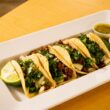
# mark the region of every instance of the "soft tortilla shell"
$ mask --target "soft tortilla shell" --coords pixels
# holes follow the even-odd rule
[[[24,76],[24,74],[21,68],[18,63],[14,60],[11,61],[11,62],[15,69],[18,73],[19,76],[21,80],[21,82],[23,89],[24,92],[27,97],[30,98],[36,95],[35,93],[30,94],[28,91],[28,89],[26,87]]]
[[[77,70],[72,62],[72,61],[69,54],[67,50],[60,46],[56,45],[52,46],[49,46],[50,53],[54,54],[57,58],[61,61],[68,67],[72,69],[73,71],[74,76],[77,77],[76,72],[83,74],[87,74],[88,73]]]
[[[110,57],[110,53],[106,46],[99,36],[96,35],[92,33],[88,33],[90,34],[87,34],[87,37],[91,40],[95,42],[96,42],[106,55],[109,59]]]

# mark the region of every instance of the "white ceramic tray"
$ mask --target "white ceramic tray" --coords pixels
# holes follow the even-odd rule
[[[73,98],[86,92],[92,89],[109,81],[110,81],[110,66],[108,66],[103,68],[89,74],[77,79],[63,85],[54,89],[37,96],[31,99],[26,98],[22,92],[22,91],[14,89],[11,87],[7,87],[0,79],[0,110],[37,110],[48,109],[61,103]],[[30,34],[23,36],[25,37],[20,37],[16,39],[14,39],[4,42],[0,44],[0,69],[6,61],[10,59],[15,58],[19,55],[34,49],[40,46],[48,44],[58,40],[66,38],[70,36],[73,36],[82,32],[84,32],[91,29],[92,25],[98,22],[105,22],[110,23],[110,12],[109,10],[105,10],[97,13],[92,14],[88,16],[67,22],[56,26],[52,27]]]

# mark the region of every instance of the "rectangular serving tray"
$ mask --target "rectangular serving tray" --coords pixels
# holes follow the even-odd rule
[[[34,97],[30,99],[26,98],[21,90],[12,87],[6,86],[0,79],[0,110],[7,110],[5,109],[12,110],[41,110],[48,109],[64,102],[84,93],[105,83],[110,81],[110,66],[107,66],[103,68],[74,80],[71,81],[65,84],[54,89]],[[0,69],[4,64],[5,62],[11,59],[15,59],[20,55],[28,53],[28,52],[41,46],[49,44],[53,42],[73,36],[73,37],[77,34],[82,33],[91,29],[94,24],[99,22],[102,23],[110,23],[110,10],[103,10],[105,11],[98,12],[81,18],[74,20],[55,26],[36,32],[27,35],[14,39],[1,43],[0,44]]]

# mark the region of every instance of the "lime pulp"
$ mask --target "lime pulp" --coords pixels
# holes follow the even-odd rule
[[[18,74],[15,69],[11,63],[12,62],[8,62],[1,70],[0,77],[4,82],[10,85],[17,86],[19,86],[21,82]]]

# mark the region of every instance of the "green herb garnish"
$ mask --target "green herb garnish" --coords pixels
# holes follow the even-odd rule
[[[63,75],[61,71],[58,67],[58,63],[59,61],[53,54],[49,53],[50,52],[46,49],[47,50],[41,50],[38,52],[42,54],[42,55],[46,56],[49,62],[49,68],[53,79],[58,83],[62,82],[60,81],[65,79],[64,78]]]
[[[110,46],[109,39],[103,38],[102,39],[104,43],[110,52]]]
[[[32,60],[29,59],[24,61],[23,60],[19,60],[18,62],[20,65],[24,73],[25,80],[26,84],[26,88],[27,86],[29,88],[29,92],[31,93],[35,92],[39,92],[38,91],[40,87],[36,87],[38,86],[34,83],[37,81],[43,76],[42,74],[36,67]]]
[[[93,62],[94,61],[89,58],[85,58],[84,61],[84,67],[91,67],[93,63]]]
[[[96,64],[100,64],[101,61],[102,63],[102,59],[104,55],[104,53],[100,48],[98,44],[93,41],[89,40],[89,38],[87,38],[87,36],[83,34],[81,34],[80,39],[86,46],[88,49],[92,57],[94,57],[96,60]]]

